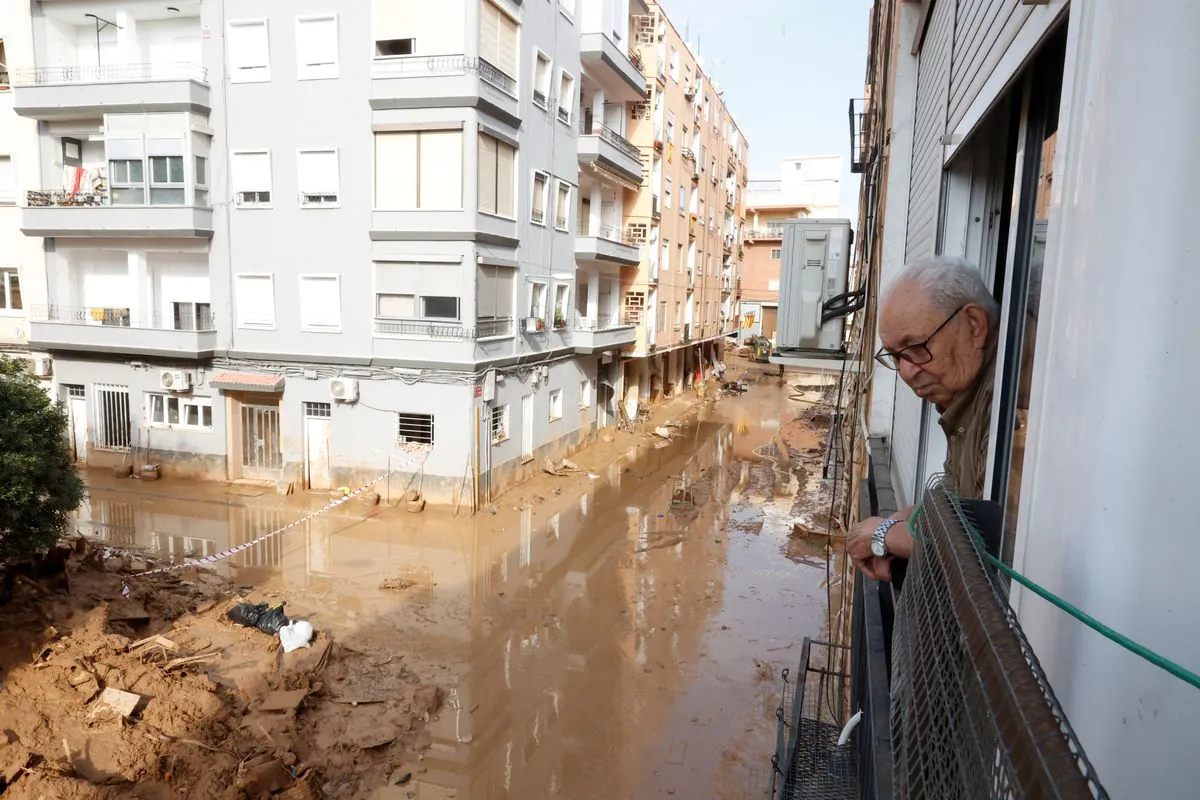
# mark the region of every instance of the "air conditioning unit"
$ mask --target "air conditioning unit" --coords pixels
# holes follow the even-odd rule
[[[35,377],[47,377],[51,375],[52,365],[51,359],[47,358],[33,358],[30,365],[32,372]]]
[[[358,380],[346,378],[335,378],[330,380],[329,385],[330,397],[335,401],[345,403],[353,403],[358,400],[359,392],[359,387]]]
[[[159,385],[161,389],[172,392],[183,392],[190,391],[192,387],[193,379],[192,373],[187,371],[169,370],[162,370],[160,373],[160,381]]]

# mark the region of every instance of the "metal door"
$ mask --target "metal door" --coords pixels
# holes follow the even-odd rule
[[[532,458],[534,450],[534,395],[529,395],[522,398],[522,414],[521,418],[522,432],[522,458]]]
[[[330,447],[331,425],[331,404],[306,402],[304,406],[305,442],[305,477],[308,489],[330,489],[332,484],[330,474],[331,470]]]
[[[279,405],[258,405],[246,404],[241,407],[242,439],[242,464],[245,477],[254,478],[275,478],[282,467],[282,457],[280,447],[279,422]]]
[[[84,387],[80,385],[64,385],[66,410],[68,417],[69,433],[73,459],[84,464],[87,459],[87,407]]]

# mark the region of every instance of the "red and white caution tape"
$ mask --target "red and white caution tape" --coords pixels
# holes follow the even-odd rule
[[[144,571],[128,576],[134,578],[165,573],[188,568],[207,565],[222,561],[303,524],[359,496],[375,485],[398,473],[410,471],[414,465],[405,464],[401,467],[391,469],[353,490],[333,500],[322,507],[288,524],[245,543],[205,557],[196,559],[188,559],[178,564]],[[123,595],[129,595],[129,586],[125,584],[122,591]]]

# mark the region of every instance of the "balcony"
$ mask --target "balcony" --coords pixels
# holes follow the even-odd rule
[[[213,237],[213,212],[211,208],[179,205],[113,205],[107,193],[74,193],[66,191],[27,191],[25,206],[22,210],[22,233],[38,237],[209,238]]]
[[[180,62],[176,63],[138,63],[80,66],[64,66],[14,70],[11,75],[16,114],[29,118],[48,121],[95,117],[108,113],[167,112],[196,112],[207,116],[212,108],[206,69],[196,64]]]
[[[474,328],[465,327],[458,323],[450,322],[445,323],[394,319],[376,318],[374,324],[375,335],[382,337],[408,337],[468,341],[475,341],[513,336],[515,329],[515,320],[511,318],[479,320]]]
[[[623,136],[607,126],[595,121],[585,122],[580,125],[580,137],[578,145],[578,160],[585,167],[590,167],[602,177],[635,191],[641,187],[643,180],[643,169],[640,150]]]
[[[30,314],[30,346],[47,351],[77,351],[132,354],[164,357],[211,358],[218,349],[217,335],[211,314],[201,314],[198,318],[182,324],[172,316],[155,313],[131,315],[130,309],[83,307],[52,305],[32,308]]]
[[[636,322],[631,322],[616,315],[609,315],[596,318],[576,317],[574,324],[573,341],[576,353],[585,355],[608,350],[618,349],[635,344],[637,339]]]
[[[643,99],[645,90],[645,78],[640,67],[634,63],[629,51],[613,40],[609,34],[598,32],[583,32],[580,37],[580,52],[582,65],[595,80],[602,85],[607,96],[618,102],[632,102]]]
[[[400,56],[378,57],[372,61],[370,106],[375,110],[431,107],[431,98],[436,98],[434,104],[442,107],[457,106],[478,107],[513,126],[520,126],[520,112],[517,82],[485,59],[463,55],[445,56]]]
[[[782,240],[784,234],[782,226],[772,226],[770,225],[765,228],[751,228],[746,231],[746,236],[748,240]]]
[[[640,262],[640,250],[631,237],[617,225],[601,224],[597,226],[581,225],[575,240],[575,256],[578,261],[601,261],[626,266],[637,266]]]

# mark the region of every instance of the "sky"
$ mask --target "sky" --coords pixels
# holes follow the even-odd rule
[[[856,219],[858,179],[849,172],[850,137],[847,110],[849,99],[863,96],[870,0],[659,0],[671,20],[703,59],[705,72],[722,87],[726,103],[750,145],[750,178],[778,178],[783,157],[838,154],[843,156],[842,215]]]

